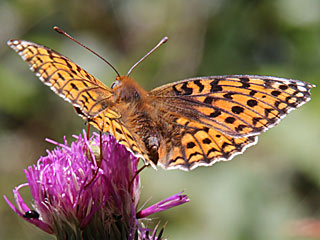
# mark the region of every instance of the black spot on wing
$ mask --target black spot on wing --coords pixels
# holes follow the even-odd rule
[[[204,101],[204,103],[209,104],[211,105],[214,100],[215,99],[211,96],[207,96]]]
[[[256,100],[252,99],[251,99],[247,101],[247,105],[251,107],[253,107],[257,105],[258,103]]]
[[[174,87],[172,87],[174,91],[176,94],[177,95],[181,95],[182,93],[177,89],[175,85],[172,86]]]
[[[263,119],[264,118],[256,117],[252,119],[253,126],[254,125],[256,125],[259,121]]]
[[[209,144],[213,142],[208,138],[206,138],[201,141],[205,144]]]
[[[225,120],[225,122],[229,124],[233,124],[234,123],[236,119],[233,117],[227,117]]]
[[[241,84],[242,82],[242,87],[248,89],[250,86],[249,81],[251,80],[249,78],[245,77],[241,77],[240,79],[239,77]]]
[[[185,90],[184,91],[183,95],[191,95],[193,93],[193,89],[188,87],[187,84],[188,86],[188,82],[184,82],[182,85],[181,89]]]
[[[224,98],[232,100],[234,98],[231,96],[235,94],[233,93],[227,93],[223,95]]]
[[[197,145],[193,142],[188,142],[187,145],[188,150],[189,149],[194,147]]]
[[[69,84],[71,85],[71,87],[77,91],[79,90],[77,86],[73,83]]]
[[[248,126],[241,124],[239,125],[234,129],[238,132],[242,132],[241,131]]]
[[[249,94],[250,96],[254,96],[257,92],[258,91],[252,90],[251,90]]]
[[[279,91],[275,90],[271,92],[272,95],[276,97],[280,95],[282,93]]]
[[[222,91],[222,87],[218,85],[219,81],[217,80],[215,80],[211,82],[210,85],[211,87],[210,92],[213,93],[220,91]]]
[[[232,110],[233,113],[238,114],[242,113],[244,110],[244,108],[240,106],[233,106],[231,110]]]
[[[287,85],[281,85],[278,87],[282,90],[284,90],[288,89],[288,86]]]
[[[65,79],[62,75],[62,74],[58,72],[57,75],[58,73],[58,77],[64,81],[65,81]]]
[[[221,111],[217,109],[215,111],[210,113],[209,117],[215,118],[219,116],[220,114],[221,116]]]
[[[195,84],[199,87],[199,91],[201,94],[202,90],[203,92],[204,86],[201,82],[200,80],[195,80],[194,83]]]

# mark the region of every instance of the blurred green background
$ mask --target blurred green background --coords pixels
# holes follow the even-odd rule
[[[57,25],[106,58],[123,74],[164,36],[168,35],[169,41],[139,66],[131,75],[147,90],[177,80],[198,76],[229,74],[259,74],[298,79],[319,85],[320,73],[320,1],[316,0],[191,0],[135,1],[113,0],[72,1],[52,0],[0,0],[0,7],[0,178],[0,192],[12,198],[12,188],[26,181],[22,170],[54,147],[43,140],[47,137],[61,142],[65,134],[69,140],[73,134],[79,134],[86,125],[74,112],[71,106],[58,97],[39,81],[20,58],[5,44],[8,39],[19,38],[36,42],[50,47],[67,56],[109,86],[115,78],[114,72],[96,57],[66,38],[53,31],[52,26]],[[142,190],[141,205],[151,197],[150,204],[183,190],[190,197],[191,202],[158,215],[154,222],[168,222],[165,233],[170,239],[210,239],[231,240],[310,239],[302,236],[293,236],[296,229],[289,226],[292,221],[311,218],[320,219],[320,89],[315,87],[312,91],[312,101],[292,113],[276,127],[260,136],[258,145],[250,148],[242,155],[229,162],[216,164],[212,167],[201,167],[191,172],[155,170],[150,168],[142,172]],[[0,203],[0,239],[52,239],[52,237],[42,232],[15,215],[2,199]],[[22,191],[27,197],[29,191]]]

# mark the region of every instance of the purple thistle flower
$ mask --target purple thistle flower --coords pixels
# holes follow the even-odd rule
[[[4,197],[8,204],[19,216],[48,233],[56,235],[57,239],[161,239],[163,228],[156,237],[157,226],[154,230],[145,229],[141,221],[146,217],[154,213],[185,203],[189,201],[186,195],[177,194],[143,210],[136,212],[140,196],[140,177],[136,174],[137,170],[138,158],[134,157],[123,145],[118,144],[112,136],[102,135],[102,162],[98,170],[96,160],[99,160],[100,152],[100,137],[95,133],[88,142],[84,130],[84,137],[78,136],[76,141],[69,146],[66,140],[61,144],[48,140],[58,146],[54,151],[47,151],[48,155],[39,159],[36,165],[28,167],[25,172],[28,183],[22,184],[13,190],[16,206],[9,201],[5,195]],[[32,206],[34,210],[30,209],[24,201],[19,192],[20,188],[29,186],[33,199]]]

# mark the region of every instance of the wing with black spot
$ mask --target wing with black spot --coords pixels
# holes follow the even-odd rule
[[[67,58],[56,52],[44,46],[22,40],[9,40],[8,45],[12,48],[29,64],[30,68],[39,78],[42,82],[50,87],[54,92],[65,100],[69,102],[76,108],[77,112],[81,112],[82,116],[87,117],[93,117],[111,104],[109,100],[113,95],[113,91],[90,74]]]
[[[174,169],[191,170],[199,166],[210,166],[217,162],[230,160],[235,156],[242,153],[248,147],[256,144],[258,136],[241,137],[237,138],[229,136],[198,122],[195,122],[183,117],[179,117],[179,119],[173,119],[173,123],[169,132],[173,133],[166,139],[166,143],[161,146],[159,150],[159,165],[166,169]]]
[[[310,90],[313,85],[296,80],[262,76],[233,75],[229,76],[217,76],[189,79],[162,86],[153,90],[149,94],[151,99],[150,105],[158,106],[157,113],[165,129],[164,140],[159,150],[159,164],[167,169],[178,168],[185,170],[189,170],[202,165],[207,166],[219,161],[225,161],[244,151],[247,147],[257,143],[257,135],[275,125],[292,110],[300,106],[310,100]]]
[[[292,110],[300,106],[310,100],[310,89],[315,85],[296,80],[264,76],[236,75],[228,76],[214,76],[189,79],[165,85],[152,90],[149,94],[153,99],[151,103],[162,106],[164,113],[168,111],[186,117],[230,136],[237,137],[256,135],[266,130],[275,125]]]
[[[134,129],[128,126],[126,122],[124,122],[121,116],[116,112],[116,108],[114,106],[113,108],[109,108],[103,111],[93,118],[89,119],[90,124],[103,132],[107,132],[114,136],[119,143],[122,144],[137,157],[141,157],[148,163],[153,164],[150,160],[148,155],[148,151],[146,150],[145,145],[140,136],[136,134]]]

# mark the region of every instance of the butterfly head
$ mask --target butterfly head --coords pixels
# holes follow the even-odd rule
[[[144,95],[145,97],[146,91],[139,86],[133,79],[133,78],[126,76],[117,76],[115,81],[112,85],[111,87],[114,91],[115,95],[116,95],[118,100],[127,102],[142,99]]]

